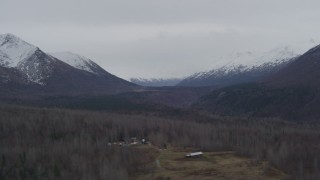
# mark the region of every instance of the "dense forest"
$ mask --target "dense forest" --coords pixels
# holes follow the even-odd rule
[[[251,119],[245,118],[219,117],[206,113],[199,113],[187,119],[182,116],[135,113],[128,114],[107,112],[35,108],[30,108],[14,106],[0,106],[0,179],[129,179],[134,172],[141,171],[152,172],[152,167],[145,167],[146,162],[152,161],[152,155],[130,146],[119,146],[109,145],[118,142],[127,142],[133,137],[140,139],[145,139],[161,149],[169,145],[185,148],[191,147],[204,151],[217,151],[234,150],[240,155],[254,158],[259,161],[266,160],[273,166],[287,173],[294,179],[319,179],[319,168],[318,161],[320,157],[320,146],[319,142],[320,132],[320,124],[314,123],[299,123],[283,121],[279,119]]]

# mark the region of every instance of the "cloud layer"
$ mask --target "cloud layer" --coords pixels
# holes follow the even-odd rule
[[[248,0],[149,0],[59,0],[52,1],[46,0],[2,0],[0,8],[0,33],[13,33],[49,52],[64,51],[72,51],[91,58],[107,70],[126,79],[133,77],[182,77],[197,71],[202,71],[212,68],[219,61],[219,57],[229,53],[241,51],[265,51],[280,45],[288,45],[312,39],[320,39],[320,26],[318,18],[320,14],[320,2],[315,0],[302,1],[298,0],[270,0],[266,1]]]

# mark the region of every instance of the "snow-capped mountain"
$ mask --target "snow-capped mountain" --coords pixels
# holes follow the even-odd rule
[[[308,49],[313,46],[314,42],[310,42],[306,43],[302,43],[295,47],[291,46],[286,46],[282,48],[276,48],[272,50],[262,53],[245,52],[235,53],[229,55],[221,58],[220,62],[229,62],[227,63],[221,63],[216,65],[216,67],[211,70],[203,72],[196,73],[188,77],[180,82],[177,86],[215,86],[219,87],[236,84],[251,82],[260,80],[278,71],[286,66],[293,61]]]
[[[257,83],[252,83],[249,85],[241,85],[215,90],[200,98],[192,107],[207,111],[210,111],[220,115],[230,115],[234,116],[239,115],[244,116],[273,117],[282,118],[290,121],[295,120],[301,121],[306,120],[317,121],[320,117],[320,113],[319,109],[320,105],[320,78],[320,45],[314,47],[277,72]]]
[[[132,78],[131,77],[130,82],[143,86],[150,87],[155,87],[170,86],[174,86],[178,84],[182,79],[176,78],[162,79],[164,78],[153,78],[149,79],[141,78]]]
[[[112,93],[132,90],[138,86],[119,78],[109,73],[96,64],[92,61],[78,55],[73,57],[82,58],[80,59],[70,60],[66,63],[53,56],[47,54],[37,47],[24,41],[18,37],[11,34],[5,34],[0,36],[0,68],[0,74],[4,77],[2,81],[10,85],[10,76],[18,82],[23,82],[26,80],[17,80],[18,77],[25,78],[29,82],[26,84],[41,86],[40,90],[44,90],[47,92],[82,93],[86,92],[105,93]],[[12,75],[18,72],[19,75]]]

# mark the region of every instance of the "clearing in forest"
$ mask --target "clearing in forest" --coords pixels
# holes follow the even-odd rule
[[[190,149],[183,149],[170,147],[165,150],[159,150],[152,146],[140,146],[136,148],[141,148],[145,150],[149,149],[151,151],[157,152],[153,157],[155,161],[145,166],[147,170],[138,173],[132,176],[132,179],[138,179],[145,180],[149,179],[160,180],[179,180],[183,179],[188,180],[199,179],[197,180],[216,179],[214,180],[233,179],[253,180],[260,179],[286,179],[288,175],[272,167],[266,161],[258,161],[244,157],[239,156],[234,152],[204,152],[203,157],[190,158],[186,158],[185,155],[193,151]]]

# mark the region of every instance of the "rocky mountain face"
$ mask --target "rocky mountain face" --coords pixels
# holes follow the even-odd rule
[[[36,86],[39,91],[47,93],[75,94],[88,93],[96,93],[109,94],[130,91],[139,87],[138,86],[115,76],[107,72],[91,60],[78,55],[69,56],[68,59],[61,60],[44,52],[36,46],[30,44],[11,34],[0,35],[0,72],[2,79],[2,83],[11,84],[17,84],[29,86]],[[79,62],[78,65],[74,62]]]

